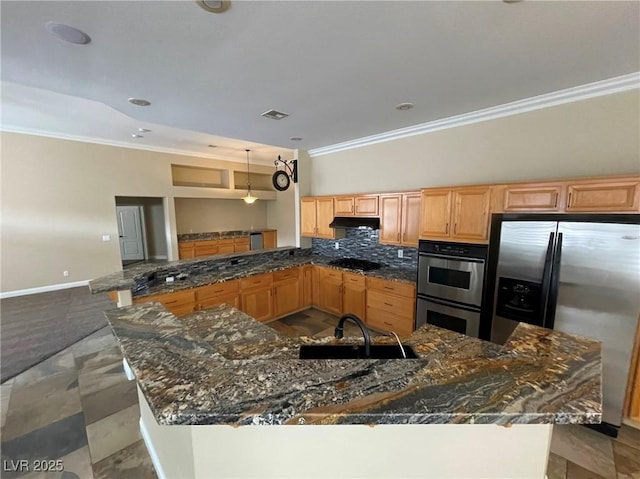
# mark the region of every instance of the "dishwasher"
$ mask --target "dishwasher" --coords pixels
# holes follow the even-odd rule
[[[260,232],[256,232],[254,233],[250,233],[250,249],[253,250],[258,250],[263,249],[263,240],[262,233]]]

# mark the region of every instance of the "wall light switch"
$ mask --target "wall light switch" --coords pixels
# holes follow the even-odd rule
[[[403,258],[403,250],[398,248],[397,253],[398,258]]]
[[[109,234],[104,234],[106,235],[102,235],[102,241],[106,242],[109,241],[110,241],[111,237]]]

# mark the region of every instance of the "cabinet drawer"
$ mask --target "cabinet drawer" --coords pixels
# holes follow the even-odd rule
[[[186,305],[166,305],[166,308],[177,317],[186,315],[187,314],[194,312],[195,309],[194,304],[188,304]]]
[[[187,242],[179,242],[178,244],[179,248],[183,248],[186,249],[191,248],[195,246],[195,242],[194,241],[191,241]]]
[[[404,317],[413,318],[414,312],[414,306],[415,300],[409,298],[401,297],[375,290],[369,290],[367,293],[367,306],[373,308],[383,310]]]
[[[343,281],[345,285],[359,286],[364,288],[366,279],[364,275],[362,275],[351,273],[346,273],[342,273]]]
[[[227,304],[236,308],[239,309],[240,305],[240,297],[238,293],[227,295],[220,295],[213,297],[211,297],[199,302],[199,309],[201,310],[214,307],[223,304]]]
[[[343,275],[342,271],[329,268],[321,267],[319,270],[319,277],[320,281],[327,280],[342,281],[342,275]]]
[[[157,301],[168,307],[169,306],[176,306],[189,305],[189,303],[192,307],[195,302],[195,294],[194,290],[188,290],[179,292],[164,294],[160,294],[138,298],[133,301],[134,304]]]
[[[375,308],[368,307],[367,310],[367,318],[366,323],[373,328],[379,329],[385,331],[393,331],[400,336],[408,336],[413,332],[414,324],[413,318],[403,317]]]
[[[196,291],[196,299],[199,301],[207,300],[207,299],[223,295],[227,295],[235,293],[237,294],[239,290],[239,286],[238,281],[227,281],[199,288]]]
[[[249,243],[249,238],[248,236],[244,236],[242,237],[238,237],[233,239],[234,244],[237,245],[248,245]]]
[[[268,287],[272,285],[273,279],[273,274],[271,273],[253,276],[245,279],[240,279],[240,289],[245,290]]]
[[[367,287],[373,290],[383,291],[389,293],[413,299],[415,299],[415,286],[406,283],[390,281],[377,278],[371,278],[367,278]]]
[[[284,269],[286,270],[275,271],[273,274],[273,278],[274,282],[276,282],[299,278],[300,271],[299,268]]]

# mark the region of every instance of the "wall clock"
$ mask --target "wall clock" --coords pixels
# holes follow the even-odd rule
[[[286,191],[290,185],[292,179],[295,184],[298,180],[297,175],[297,160],[282,160],[279,155],[278,158],[274,163],[277,169],[280,164],[284,165],[284,170],[276,170],[272,176],[272,183],[275,189],[279,191]]]

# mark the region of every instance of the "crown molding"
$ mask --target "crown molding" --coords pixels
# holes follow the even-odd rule
[[[186,156],[238,163],[246,163],[246,157],[240,158],[223,158],[209,154],[165,147],[159,147],[151,145],[143,145],[120,141],[104,139],[104,138],[76,135],[22,127],[11,125],[0,124],[0,131],[4,132],[24,134],[51,138],[89,143],[116,147]],[[266,161],[254,160],[252,157],[251,162],[260,165],[272,165],[272,161]]]
[[[566,89],[475,111],[446,118],[356,139],[310,150],[308,152],[311,157],[316,157],[384,142],[460,126],[509,116],[582,100],[626,91],[640,88],[640,72],[635,72],[630,74]]]

